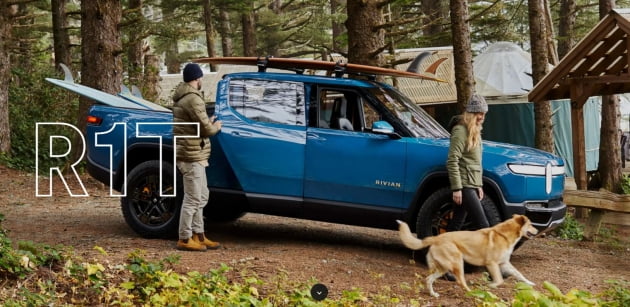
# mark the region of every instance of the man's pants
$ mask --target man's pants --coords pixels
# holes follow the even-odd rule
[[[203,233],[204,229],[203,210],[208,201],[209,195],[209,191],[207,185],[207,179],[205,170],[205,166],[198,162],[177,162],[177,166],[179,170],[183,175],[184,193],[179,224],[179,239],[187,239],[191,238],[193,233]]]

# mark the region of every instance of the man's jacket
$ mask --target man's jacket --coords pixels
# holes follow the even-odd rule
[[[190,162],[207,161],[210,156],[211,151],[210,136],[215,135],[219,131],[210,120],[207,114],[205,103],[200,92],[187,83],[180,83],[177,87],[173,96],[174,105],[172,110],[174,123],[199,123],[199,137],[187,137],[191,135],[197,135],[197,128],[193,125],[173,125],[173,132],[174,136],[188,136],[176,138],[176,156],[178,161]]]

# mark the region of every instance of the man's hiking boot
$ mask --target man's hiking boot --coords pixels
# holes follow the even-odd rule
[[[195,239],[191,238],[192,239],[179,239],[177,243],[177,248],[178,250],[191,251],[206,251],[207,249],[205,245],[201,244],[197,241]]]
[[[221,246],[220,243],[216,242],[210,240],[205,237],[204,233],[196,233],[198,234],[193,234],[193,240],[199,244],[204,246],[208,249],[213,249],[211,250],[217,249]]]

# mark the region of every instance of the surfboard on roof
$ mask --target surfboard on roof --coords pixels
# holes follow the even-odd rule
[[[442,82],[446,81],[427,74],[418,73],[393,69],[377,67],[366,65],[316,60],[264,57],[208,57],[195,60],[197,63],[220,64],[245,65],[251,65],[258,66],[259,72],[264,72],[267,68],[271,68],[289,70],[301,73],[306,70],[317,70],[326,71],[336,75],[336,77],[340,77],[346,74],[351,75],[367,76],[384,75],[396,77],[401,77],[421,79]]]

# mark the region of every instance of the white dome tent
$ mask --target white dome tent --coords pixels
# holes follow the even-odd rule
[[[484,52],[475,57],[473,63],[473,67],[477,85],[476,84],[476,91],[486,97],[522,96],[526,95],[533,86],[531,75],[531,60],[530,55],[515,44],[510,42],[498,42],[487,47]]]

